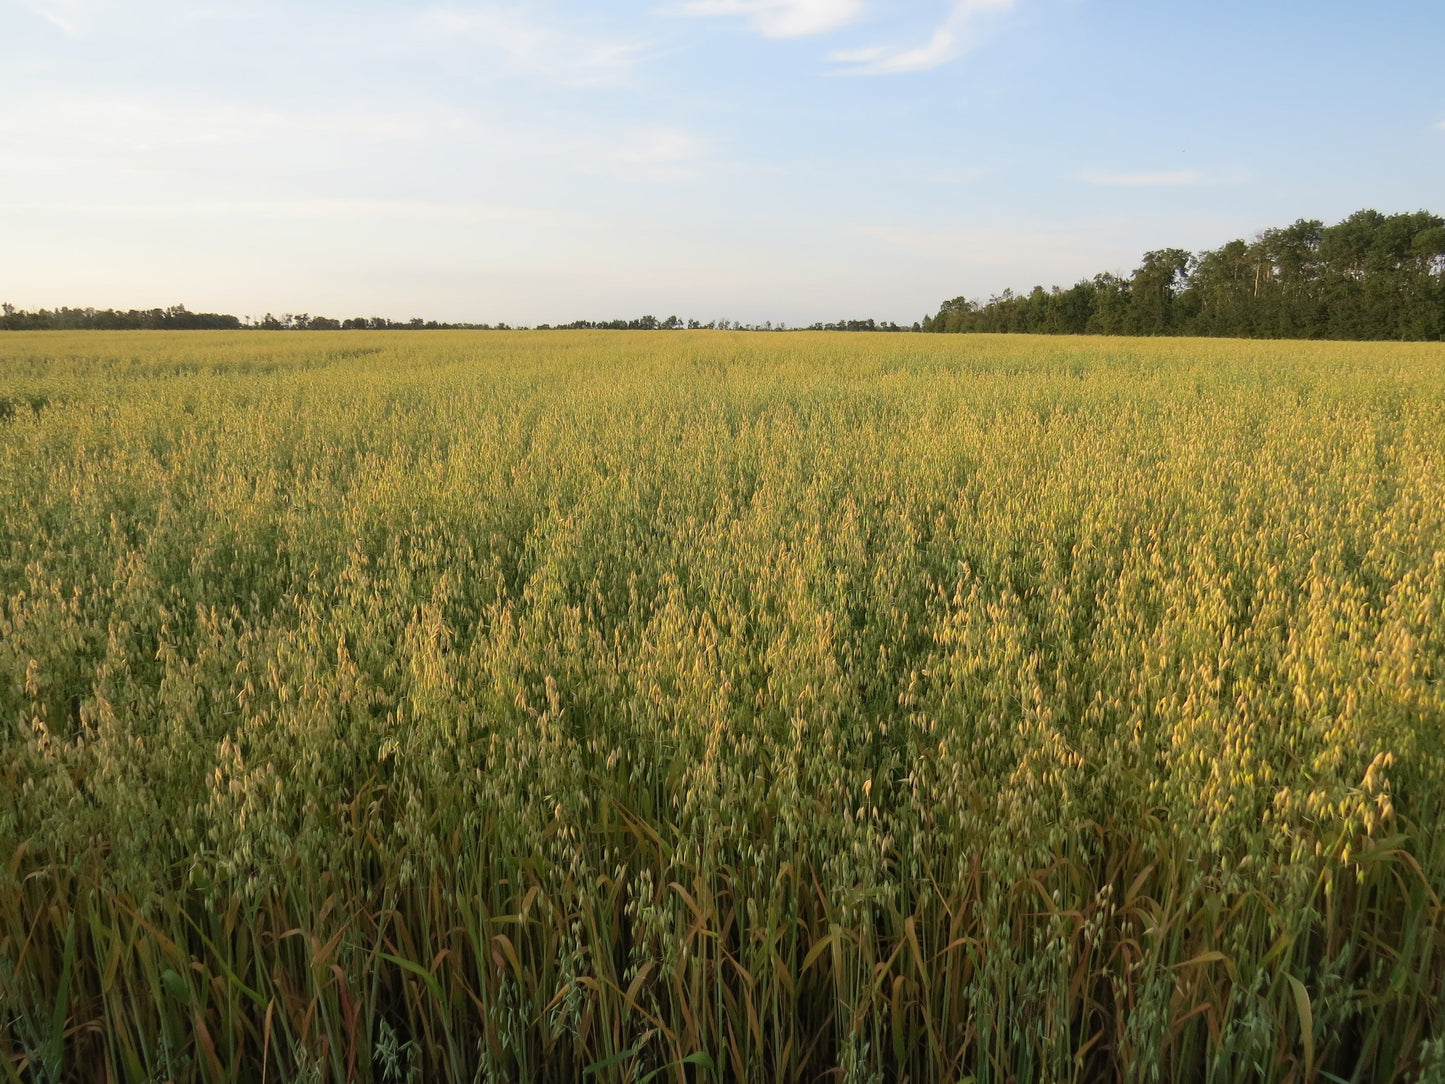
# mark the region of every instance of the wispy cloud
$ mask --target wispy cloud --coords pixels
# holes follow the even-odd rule
[[[623,82],[650,51],[649,42],[609,40],[568,28],[562,20],[539,17],[523,6],[511,4],[465,4],[429,8],[421,14],[418,24],[421,34],[449,39],[464,38],[491,52],[499,54],[516,70],[576,87]]]
[[[650,128],[633,133],[618,148],[618,157],[621,161],[644,165],[673,165],[697,160],[704,151],[704,142],[697,136],[684,130],[669,128]]]
[[[662,10],[668,14],[698,17],[732,16],[746,18],[754,30],[768,38],[802,37],[825,33],[839,28],[857,19],[863,10],[863,0],[689,0]]]
[[[1108,187],[1166,187],[1194,185],[1207,182],[1205,176],[1198,171],[1190,170],[1148,172],[1109,172],[1090,170],[1080,174],[1078,179],[1092,185]]]
[[[30,213],[84,215],[101,217],[144,218],[149,217],[262,220],[293,219],[312,221],[319,219],[361,223],[391,220],[407,223],[432,222],[447,224],[494,223],[540,225],[572,225],[581,217],[517,205],[398,199],[341,198],[277,200],[207,200],[151,202],[111,202],[39,201],[15,204],[13,209]]]
[[[365,176],[388,173],[388,164],[399,156],[498,172],[535,170],[552,179],[569,174],[648,184],[694,180],[713,156],[714,142],[704,131],[680,125],[619,122],[595,117],[584,125],[474,112],[428,101],[378,106],[359,101],[342,107],[240,105],[222,100],[78,95],[43,103],[37,110],[0,114],[0,171],[31,179],[7,193],[12,210],[28,188],[31,199],[48,199],[42,178],[59,169],[73,198],[133,184],[138,196],[146,185],[171,184],[176,198],[191,198],[198,183],[237,193],[259,180],[274,193],[318,170],[347,169],[363,190]],[[375,204],[377,215],[422,219],[481,213],[475,203],[391,200]],[[371,204],[336,198],[316,213],[329,219]],[[275,156],[288,163],[287,180],[279,180]],[[241,210],[245,200],[228,205]]]
[[[916,174],[919,180],[929,183],[941,185],[955,186],[975,183],[987,176],[989,171],[982,166],[925,171]]]
[[[55,0],[22,0],[22,5],[66,34],[73,35],[79,31],[79,12],[75,10],[75,5]]]
[[[569,167],[581,173],[606,174],[629,181],[666,182],[689,180],[698,176],[700,163],[708,156],[710,145],[702,136],[684,129],[664,126],[645,126],[633,128],[608,128],[591,137],[574,141],[563,140],[560,145],[567,147],[565,157]]]
[[[47,21],[67,35],[75,36],[112,28],[118,25],[129,26],[151,19],[159,19],[171,24],[211,20],[238,14],[242,9],[233,9],[225,3],[184,0],[19,0],[19,4]]]
[[[189,100],[167,96],[128,97],[75,94],[49,99],[30,111],[16,111],[0,117],[0,133],[10,154],[18,147],[34,152],[143,154],[177,149],[193,151],[205,147],[275,147],[279,145],[342,144],[359,140],[409,142],[479,139],[477,124],[460,111],[441,105],[374,107],[361,103],[343,108],[298,107],[289,109],[194,98]]]
[[[1097,241],[1081,232],[1032,227],[1015,230],[989,229],[932,230],[886,225],[860,225],[851,230],[855,235],[890,249],[905,251],[924,257],[945,259],[956,265],[960,260],[969,266],[1010,267],[1026,268],[1087,259],[1098,252]]]
[[[975,24],[980,17],[1010,10],[1015,0],[956,0],[948,17],[932,34],[924,45],[912,47],[880,45],[831,53],[830,59],[844,66],[843,73],[853,75],[871,75],[919,72],[934,69],[955,59],[970,49],[976,41]]]

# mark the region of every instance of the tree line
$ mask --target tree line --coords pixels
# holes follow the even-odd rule
[[[1233,337],[1374,340],[1439,340],[1445,337],[1445,219],[1425,211],[1390,215],[1363,209],[1332,226],[1304,218],[1287,227],[1267,229],[1250,241],[1239,239],[1197,255],[1176,247],[1151,251],[1128,278],[1104,272],[1067,288],[1037,286],[1028,294],[1001,293],[985,303],[960,297],[944,302],[938,313],[923,322],[923,330],[934,332],[1015,332],[1080,334],[1229,336]]]
[[[833,322],[819,322],[803,327],[790,328],[785,322],[746,323],[727,319],[718,319],[703,323],[695,319],[682,319],[674,315],[662,320],[650,315],[629,320],[619,319],[604,321],[577,320],[570,323],[557,325],[539,324],[536,330],[652,330],[707,329],[764,331],[812,330],[845,331],[897,331],[910,330],[892,322],[883,322],[872,319],[844,319]],[[915,323],[911,330],[920,331],[922,325]]]
[[[242,318],[228,314],[190,312],[182,303],[164,309],[126,310],[65,307],[27,311],[5,302],[0,308],[0,330],[256,330],[275,331],[394,330],[518,330],[507,324],[442,322],[415,317],[401,322],[378,316],[341,319],[304,313]],[[788,331],[788,324],[768,321],[756,324],[724,319],[702,322],[673,315],[663,319],[648,315],[630,319],[617,318],[603,321],[576,320],[566,324],[537,324],[535,330],[652,330],[709,329],[764,331]],[[791,330],[898,331],[910,329],[868,318],[839,320]],[[916,322],[911,330],[921,330]]]
[[[892,331],[1228,336],[1257,338],[1445,340],[1445,219],[1426,211],[1388,215],[1363,209],[1332,226],[1306,219],[1196,254],[1176,247],[1149,251],[1129,277],[1104,272],[1065,288],[1037,286],[1026,295],[1007,290],[985,302],[958,296],[911,328],[872,319],[844,319],[791,330],[785,323],[682,319],[675,315],[536,325],[536,329],[676,330],[681,329]],[[377,316],[340,319],[303,313],[241,318],[230,314],[190,312],[184,305],[142,310],[62,308],[27,311],[0,304],[0,330],[200,330],[418,330],[447,329],[512,330],[509,324],[439,322],[416,317],[400,322]]]
[[[357,330],[510,329],[508,324],[447,323],[417,318],[397,322],[383,317],[355,317],[342,320],[303,313],[277,316],[270,313],[261,318],[239,317],[231,314],[190,312],[183,303],[164,308],[120,310],[88,307],[64,307],[26,311],[4,302],[0,307],[0,330]]]
[[[308,314],[285,314],[279,318],[269,313],[259,320],[246,319],[241,326],[249,330],[310,330],[314,331],[357,330],[511,330],[510,325],[503,323],[493,324],[465,322],[444,322],[414,317],[404,321],[394,321],[384,317],[354,317],[340,320],[324,316],[312,316]]]
[[[0,305],[0,329],[7,330],[223,330],[241,328],[242,322],[235,316],[227,314],[190,312],[183,305],[143,310],[126,310],[60,307],[56,309],[22,310],[7,302]]]

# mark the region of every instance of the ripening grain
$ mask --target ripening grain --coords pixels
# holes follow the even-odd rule
[[[1433,345],[715,333],[360,333],[7,334],[0,353],[0,1070],[24,1080],[724,1081],[1083,1081],[1390,1080],[1444,1072],[1445,875],[1445,346]]]

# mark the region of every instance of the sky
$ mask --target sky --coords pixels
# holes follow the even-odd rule
[[[1155,0],[519,0],[389,3],[378,0],[0,0],[0,298],[20,306],[187,307],[257,316],[270,312],[529,324],[650,315],[792,324],[869,317],[911,324],[949,298],[1068,283],[1103,270],[1128,273],[1148,248],[1204,249],[1303,217],[1333,222],[1360,208],[1445,213],[1445,5],[1438,0],[1226,0],[1165,3]]]

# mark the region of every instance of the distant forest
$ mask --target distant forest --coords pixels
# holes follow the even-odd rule
[[[1304,218],[1287,227],[1267,229],[1252,241],[1238,240],[1196,255],[1177,247],[1148,252],[1129,278],[1103,272],[1068,288],[1035,288],[1025,296],[1006,291],[984,303],[961,297],[945,302],[938,313],[924,321],[922,330],[934,332],[1019,332],[1067,334],[1186,335],[1276,338],[1377,340],[1445,340],[1445,219],[1428,212],[1388,215],[1365,209],[1332,226]]]
[[[338,330],[371,329],[423,330],[432,329],[491,329],[491,324],[443,323],[415,318],[408,321],[392,321],[382,317],[359,317],[342,320],[306,314],[288,314],[278,317],[269,313],[259,320],[245,319],[229,314],[191,312],[184,305],[142,310],[125,310],[65,307],[27,311],[6,303],[0,305],[0,330]],[[496,328],[507,329],[506,323]]]
[[[342,320],[306,314],[266,315],[258,320],[226,314],[189,312],[184,305],[144,310],[125,310],[65,307],[27,311],[6,303],[0,306],[0,330],[300,330],[315,331],[352,330],[517,330],[505,323],[449,323],[419,318],[396,322],[383,317],[355,317]],[[702,323],[694,319],[684,320],[674,315],[661,320],[650,314],[638,318],[601,321],[578,320],[564,325],[538,324],[535,330],[652,330],[709,329],[767,331],[789,331],[787,324],[750,324],[724,319]],[[792,330],[897,331],[922,330],[917,322],[911,328],[870,319],[845,319]]]
[[[76,308],[42,309],[30,312],[5,303],[0,305],[0,330],[130,330],[153,329],[196,330],[237,329],[243,325],[237,317],[225,314],[189,312],[182,304],[161,309],[117,311],[112,309]]]
[[[684,320],[676,316],[670,316],[663,321],[649,315],[630,320],[616,319],[601,322],[579,320],[563,325],[539,324],[537,330],[568,330],[583,329],[606,330],[685,330],[708,329],[766,331],[809,330],[846,331],[877,331],[894,332],[910,330],[921,331],[921,324],[915,323],[910,329],[891,322],[877,321],[873,319],[841,319],[835,322],[819,322],[811,325],[791,328],[785,323],[775,324],[768,320],[759,325],[724,319],[711,321],[705,324],[693,319]]]

